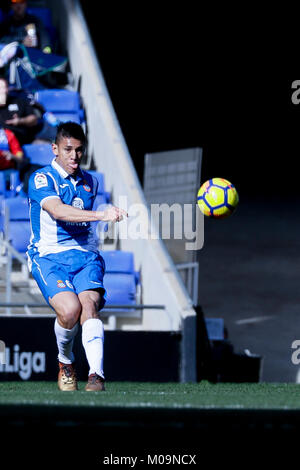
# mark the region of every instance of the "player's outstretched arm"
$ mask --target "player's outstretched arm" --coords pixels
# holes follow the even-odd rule
[[[124,217],[128,217],[127,212],[117,207],[112,206],[103,211],[82,210],[69,205],[65,204],[58,198],[54,198],[45,201],[43,205],[43,209],[47,211],[55,220],[60,220],[68,222],[84,222],[95,221],[116,222],[121,221]]]

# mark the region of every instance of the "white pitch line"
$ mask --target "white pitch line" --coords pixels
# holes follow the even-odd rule
[[[257,323],[261,322],[274,318],[274,316],[259,316],[261,317],[256,316],[258,317],[254,317],[238,320],[235,323],[238,325],[249,324],[253,323]]]

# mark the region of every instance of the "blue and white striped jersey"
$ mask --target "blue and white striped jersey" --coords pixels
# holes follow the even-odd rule
[[[35,254],[42,256],[52,253],[57,253],[72,249],[87,251],[97,251],[97,243],[90,222],[73,223],[54,219],[47,211],[43,209],[43,204],[48,200],[54,198],[60,198],[63,203],[82,209],[88,210],[92,210],[94,201],[96,196],[98,183],[96,178],[84,171],[79,169],[77,173],[76,180],[65,171],[54,159],[51,164],[34,172],[29,179],[28,193],[30,208],[31,230],[31,236],[30,243],[28,247],[29,265]]]

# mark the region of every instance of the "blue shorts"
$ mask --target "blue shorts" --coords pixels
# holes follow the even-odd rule
[[[101,295],[101,300],[99,310],[101,310],[105,304],[106,300],[106,291],[103,285],[103,278],[105,271],[105,262],[102,256],[98,253],[92,252],[86,252],[73,249],[62,252],[48,255],[41,257],[35,255],[32,260],[32,274],[38,285],[44,297],[49,305],[49,299],[61,292],[74,292],[78,295],[80,292],[93,289],[100,289]]]

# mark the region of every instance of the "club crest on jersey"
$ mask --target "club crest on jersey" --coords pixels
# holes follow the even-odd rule
[[[66,284],[61,280],[57,280],[57,287],[60,288],[65,288],[66,286]]]
[[[91,190],[91,187],[88,185],[86,180],[84,180],[83,183],[84,183],[83,185],[83,189],[88,192],[92,191]]]
[[[75,197],[72,202],[72,206],[79,209],[84,209],[84,203],[82,199],[78,197]]]
[[[48,186],[48,182],[47,177],[45,174],[41,173],[37,173],[34,178],[34,182],[36,189],[43,188],[41,187],[46,187]]]

